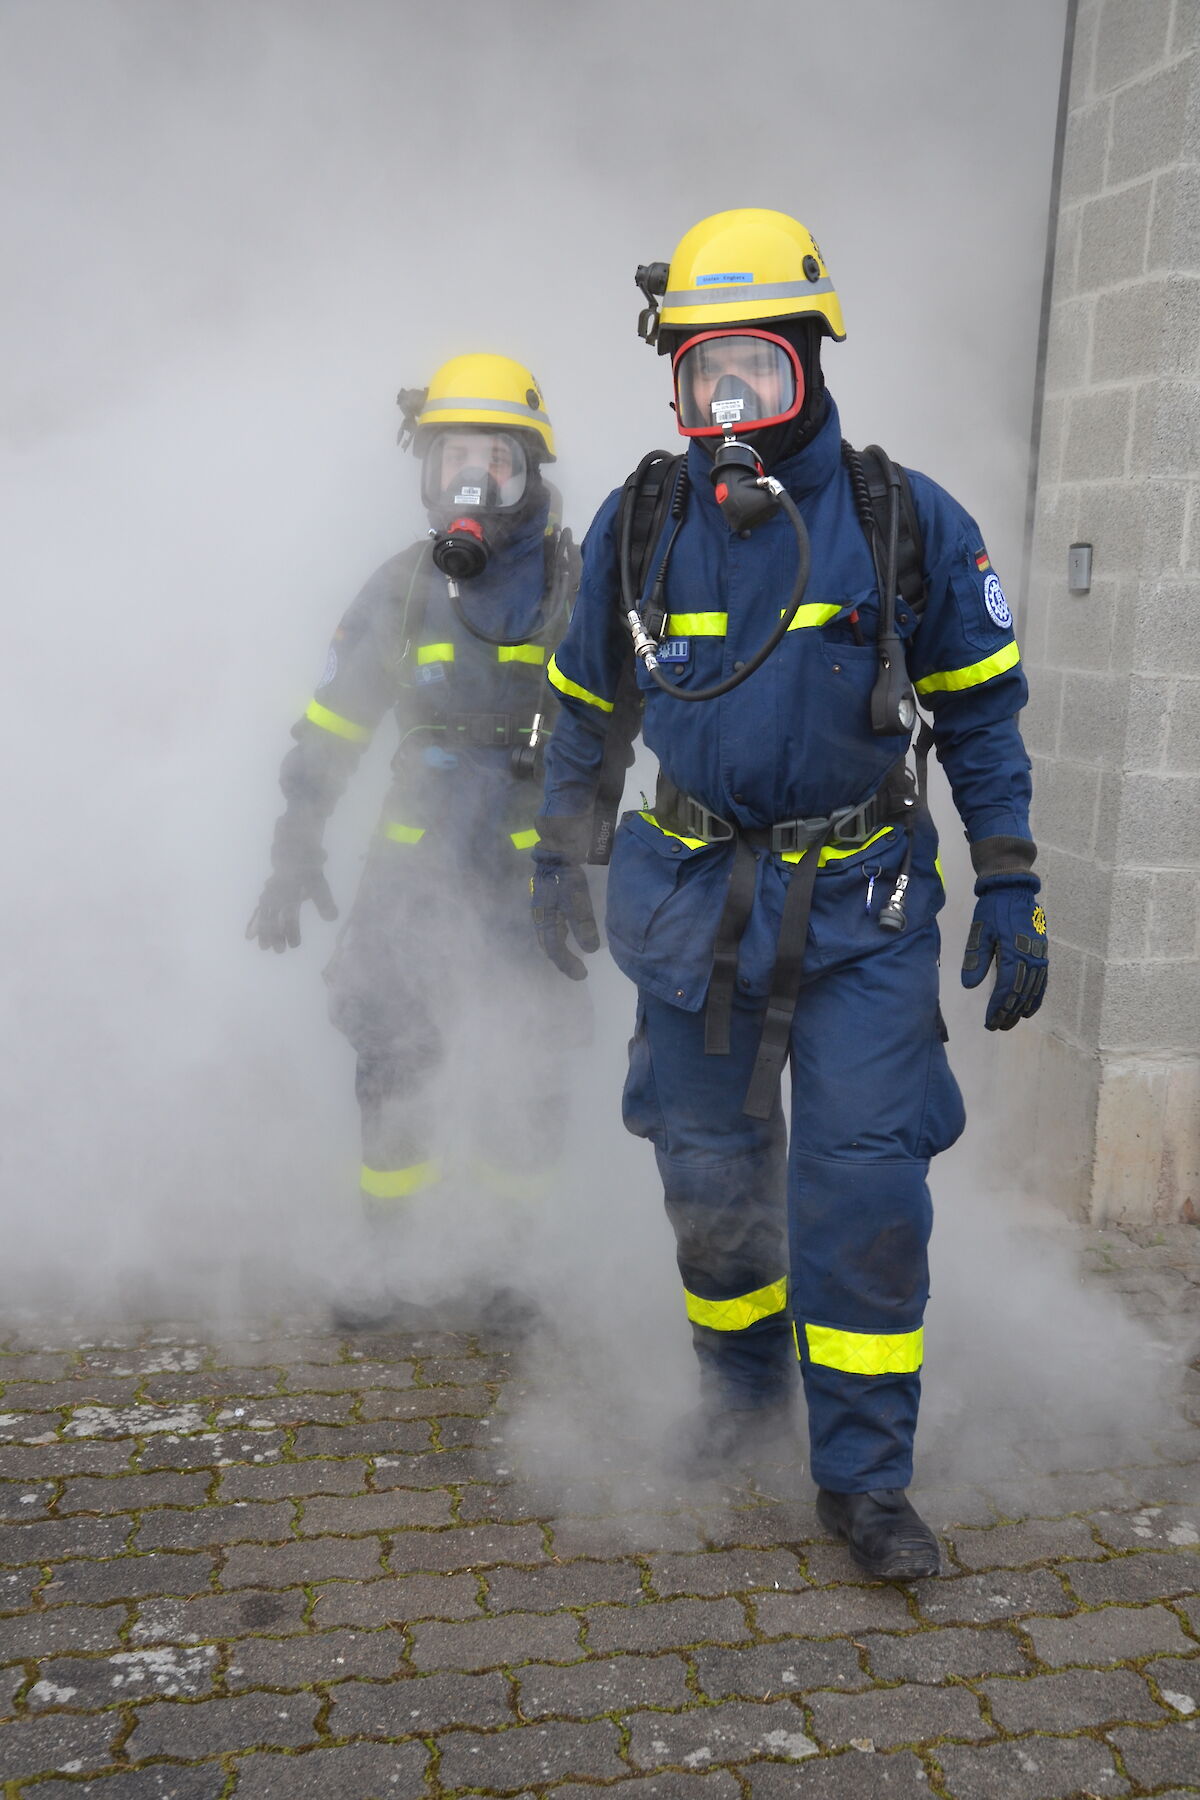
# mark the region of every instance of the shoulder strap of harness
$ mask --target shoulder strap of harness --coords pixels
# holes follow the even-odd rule
[[[906,471],[893,463],[881,447],[872,444],[860,452],[843,440],[842,457],[850,478],[857,512],[871,548],[881,583],[883,550],[888,524],[889,475],[894,471],[899,483],[900,501],[897,577],[898,594],[918,619],[923,612],[927,594],[922,536]]]

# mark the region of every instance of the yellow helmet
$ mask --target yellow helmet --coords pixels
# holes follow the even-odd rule
[[[540,440],[542,461],[556,460],[553,431],[538,382],[528,368],[505,356],[481,353],[458,356],[439,367],[426,390],[402,390],[399,400],[417,455],[422,455],[433,427],[467,424],[531,431]]]
[[[690,333],[741,323],[813,316],[821,320],[823,332],[840,342],[846,335],[839,298],[815,240],[805,226],[788,215],[767,209],[747,208],[720,212],[697,223],[680,241],[668,266],[657,264],[639,268],[637,280],[649,303],[639,321],[639,333],[665,353],[672,342],[661,339],[659,331]]]

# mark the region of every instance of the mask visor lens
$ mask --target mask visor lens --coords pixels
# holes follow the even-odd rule
[[[711,436],[742,433],[790,419],[798,413],[803,399],[803,377],[795,350],[786,340],[767,333],[733,331],[705,333],[686,342],[675,356],[674,369],[679,430],[686,435]]]
[[[427,510],[506,512],[520,505],[528,484],[528,460],[518,437],[510,433],[464,427],[442,429],[435,433],[424,457],[422,472],[422,500]]]

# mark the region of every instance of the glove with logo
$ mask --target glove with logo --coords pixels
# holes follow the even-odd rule
[[[257,906],[246,928],[245,936],[249,940],[257,939],[260,948],[280,951],[300,945],[299,913],[304,900],[312,900],[322,920],[331,921],[337,918],[338,910],[325,877],[318,866],[284,872],[277,871],[268,878]]]
[[[585,955],[598,950],[600,940],[584,870],[579,865],[556,861],[537,861],[530,883],[533,924],[541,947],[556,967],[573,980],[585,980],[587,972],[583,963],[567,947],[568,927]]]
[[[1010,1030],[1021,1018],[1034,1016],[1041,1004],[1048,975],[1048,951],[1045,913],[1036,898],[1041,884],[1035,876],[1014,873],[985,876],[976,881],[977,904],[968,936],[961,974],[963,986],[971,990],[981,984],[994,961],[997,975],[984,1017],[987,1030]]]

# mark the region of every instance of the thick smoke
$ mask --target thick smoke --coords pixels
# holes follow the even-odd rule
[[[263,877],[287,730],[312,691],[332,625],[367,573],[421,530],[414,466],[394,449],[393,393],[465,348],[497,349],[530,361],[543,384],[560,440],[559,480],[576,533],[647,446],[672,440],[665,367],[635,341],[634,265],[662,257],[697,217],[729,205],[777,205],[812,224],[843,295],[851,338],[825,358],[847,431],[941,478],[982,520],[994,563],[1017,580],[1063,7],[1040,0],[856,0],[835,9],[774,0],[736,12],[721,0],[565,7],[548,0],[470,0],[453,11],[372,0],[9,0],[0,16],[5,362],[0,381],[10,664],[10,876],[2,897],[10,1068],[2,1105],[5,1301],[210,1316],[320,1301],[357,1251],[357,1151],[352,1054],[326,1023],[320,973],[334,935],[310,914],[300,952],[264,958],[240,937]],[[654,1365],[673,1400],[689,1376],[670,1242],[648,1148],[623,1138],[617,1106],[633,993],[601,955],[592,965],[598,1040],[577,1068],[575,1157],[520,1250],[521,1276],[569,1334],[597,1392],[631,1405]],[[989,1118],[1011,1039],[991,1040],[951,979],[946,1005],[977,1134],[939,1173],[932,1418],[949,1418],[974,1381],[1015,1392],[1035,1366],[1071,1402],[1087,1387],[1071,1361],[1117,1328],[1072,1292],[1068,1265],[1030,1256],[1013,1200],[1021,1122]],[[507,1229],[470,1212],[432,1224],[421,1265],[433,1290],[503,1265]],[[329,832],[331,883],[346,914],[392,748],[378,744]],[[953,814],[942,802],[952,892],[947,963],[956,964],[968,883]]]

